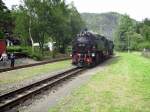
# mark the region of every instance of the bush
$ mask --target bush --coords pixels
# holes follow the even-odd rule
[[[72,52],[72,47],[70,45],[68,48],[67,46],[66,53],[69,54]]]
[[[145,49],[143,48],[147,49],[150,49],[150,43],[148,42],[142,42],[144,43],[140,43],[139,46],[138,46],[140,50]]]
[[[48,51],[44,51],[42,55],[42,53],[39,48],[36,48],[32,49],[32,47],[17,46],[9,46],[11,47],[7,47],[7,52],[10,53],[14,53],[20,56],[18,56],[19,57],[21,56],[22,57],[26,56],[27,57],[31,58],[35,60],[40,60],[47,59],[58,58],[68,56],[66,55],[71,53],[71,49],[69,46],[66,51],[67,51],[67,54],[62,54],[57,51],[52,52]]]
[[[39,60],[38,61],[43,59],[41,53],[32,52],[29,56],[31,58],[35,60]]]
[[[40,51],[39,50],[35,50],[35,48],[33,52],[31,47],[15,46],[10,46],[8,47],[7,48],[7,52],[9,53],[13,53],[18,54],[31,58],[35,60],[41,60],[42,59],[42,55]]]
[[[4,34],[0,29],[0,39],[4,39]]]
[[[38,50],[36,49],[32,50],[32,47],[25,47],[27,48],[23,49],[22,53],[23,53],[27,55],[27,57],[31,58],[35,60],[42,60],[42,53]]]
[[[7,52],[10,53],[15,53],[22,52],[24,48],[20,46],[11,46],[7,47]]]

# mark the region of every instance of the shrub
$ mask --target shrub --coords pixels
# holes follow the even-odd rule
[[[39,50],[35,49],[33,51],[31,47],[25,47],[27,48],[23,49],[22,53],[26,54],[27,56],[27,57],[31,58],[35,60],[42,60],[42,54]]]
[[[24,48],[20,46],[10,46],[8,47],[7,48],[7,52],[10,53],[16,53],[21,52],[26,48]]]
[[[0,29],[0,39],[4,39],[4,34]]]
[[[31,47],[15,46],[11,46],[7,47],[7,52],[10,53],[20,54],[33,59],[37,60],[41,60],[42,59],[42,55],[40,51],[39,50],[35,50],[33,51]]]
[[[150,49],[150,43],[148,42],[142,42],[144,43],[140,43],[139,46],[138,46],[140,50],[145,49],[143,48],[147,49]]]

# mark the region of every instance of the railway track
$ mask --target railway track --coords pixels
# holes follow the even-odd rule
[[[11,92],[0,96],[0,112],[4,112],[9,110],[19,104],[25,100],[26,100],[31,97],[39,93],[41,93],[41,91],[46,90],[50,87],[52,87],[60,83],[60,82],[65,80],[65,79],[77,74],[85,70],[86,69],[75,68],[71,68],[73,69],[70,69],[66,71],[55,75],[43,80],[37,82],[27,86],[21,88],[17,90],[15,90]]]
[[[38,63],[30,64],[26,65],[16,66],[13,68],[11,68],[9,67],[10,68],[0,69],[0,73],[9,71],[13,70],[17,70],[18,69],[30,67],[35,66],[37,66],[50,63],[61,61],[71,59],[70,57],[64,57],[66,58],[53,59],[54,60],[45,61]]]

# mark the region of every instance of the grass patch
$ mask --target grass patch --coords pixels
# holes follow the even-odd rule
[[[78,89],[72,92],[72,94],[66,98],[53,108],[49,109],[49,112],[150,112],[150,60],[143,57],[138,54],[140,53],[118,53],[119,57],[116,57],[116,59],[110,60],[103,71],[100,71],[94,75],[90,81],[86,84],[82,86]]]
[[[15,82],[24,80],[30,78],[34,76],[42,75],[47,73],[57,71],[63,69],[68,68],[72,66],[70,60],[66,60],[68,61],[61,61],[53,63],[43,65],[31,67],[17,70],[12,71],[8,72],[1,73],[0,76],[0,84],[4,84],[13,83]]]

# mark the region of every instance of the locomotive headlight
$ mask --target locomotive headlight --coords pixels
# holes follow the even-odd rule
[[[92,53],[92,57],[95,57],[95,53]]]

